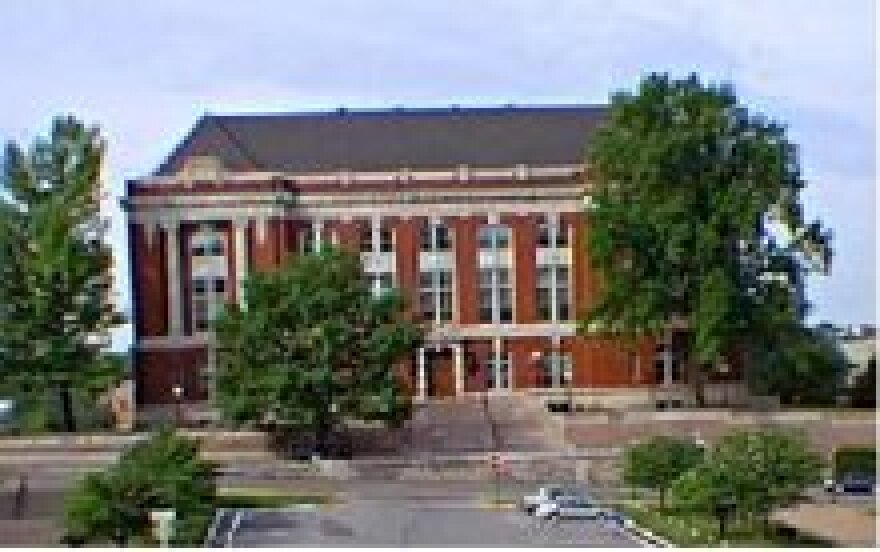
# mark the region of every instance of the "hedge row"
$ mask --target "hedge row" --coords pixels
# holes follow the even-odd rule
[[[836,479],[848,473],[875,474],[877,470],[877,456],[875,447],[844,447],[836,450],[834,456],[834,473]]]

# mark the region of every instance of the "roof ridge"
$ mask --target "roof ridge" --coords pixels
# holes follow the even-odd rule
[[[216,119],[231,119],[247,117],[261,118],[284,117],[323,117],[346,116],[385,116],[398,114],[403,115],[442,115],[456,113],[495,113],[528,112],[583,111],[602,111],[608,108],[608,104],[505,104],[464,106],[460,105],[440,106],[424,106],[408,107],[404,106],[384,107],[358,107],[352,108],[343,106],[335,109],[322,109],[295,111],[274,111],[216,113],[205,116]]]

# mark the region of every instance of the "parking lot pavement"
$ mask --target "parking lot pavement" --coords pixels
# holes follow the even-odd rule
[[[363,500],[329,508],[247,511],[230,544],[237,547],[305,545],[310,546],[577,546],[634,547],[640,545],[615,524],[601,520],[567,520],[549,521],[537,519],[515,510],[485,510],[471,503],[443,501],[377,501]]]

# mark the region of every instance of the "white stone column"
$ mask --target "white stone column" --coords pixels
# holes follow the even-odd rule
[[[493,341],[493,378],[495,383],[496,389],[499,387],[501,381],[501,369],[502,347],[502,342],[500,338],[495,338]]]
[[[168,294],[169,336],[181,336],[183,332],[181,279],[180,266],[180,236],[178,220],[165,220],[162,224],[166,234]]]
[[[322,248],[323,235],[324,225],[324,221],[321,219],[315,219],[313,222],[313,236],[315,241],[314,246],[314,252],[320,252]]]
[[[456,394],[460,395],[464,393],[465,384],[464,369],[464,362],[463,345],[459,343],[453,345],[454,357],[454,363]]]
[[[417,353],[417,371],[418,369],[417,378],[417,398],[420,400],[425,400],[427,388],[426,363],[425,347],[419,347]]]
[[[381,218],[377,216],[371,217],[371,233],[372,253],[380,253],[381,235]]]
[[[255,224],[255,236],[257,241],[262,245],[265,241],[268,230],[268,226],[269,222],[268,218],[264,216],[261,216],[256,219]]]
[[[247,277],[248,266],[247,265],[248,256],[247,233],[248,219],[235,219],[233,223],[234,227],[235,251],[235,279],[238,301],[240,308],[244,309],[246,306],[244,295],[244,283]]]

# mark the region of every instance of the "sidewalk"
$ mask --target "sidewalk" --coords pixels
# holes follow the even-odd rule
[[[876,515],[871,515],[859,507],[835,504],[802,504],[797,507],[778,511],[772,518],[802,531],[834,542],[843,546],[866,547],[875,547],[877,543],[876,524],[877,520]]]

